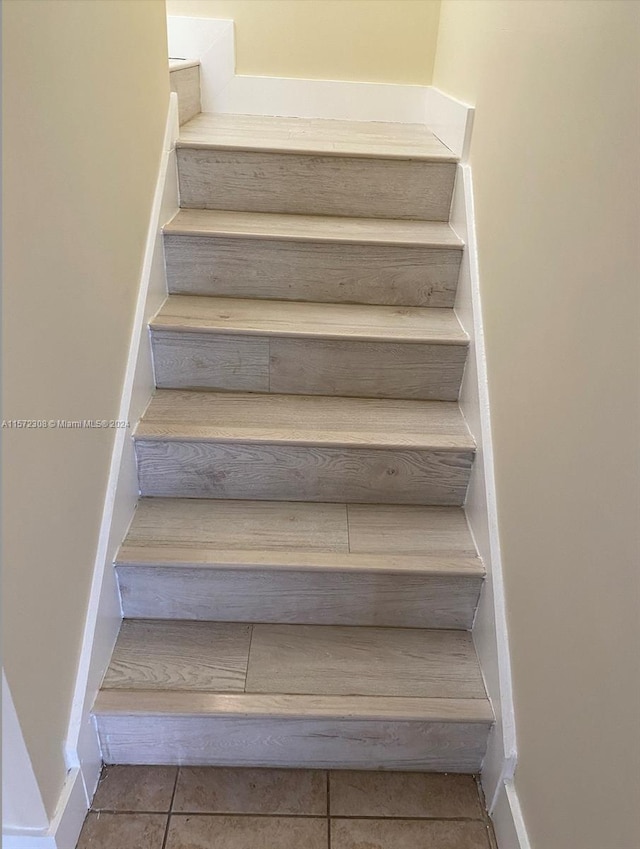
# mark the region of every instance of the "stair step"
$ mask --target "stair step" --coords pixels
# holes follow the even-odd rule
[[[475,446],[457,405],[450,402],[406,401],[309,396],[158,390],[134,433],[141,495],[267,500],[421,504],[459,506],[464,502]]]
[[[384,122],[367,122],[326,119],[202,113],[181,128],[177,146],[224,150],[241,150],[261,152],[290,153],[294,152],[321,155],[374,157],[454,162],[458,159],[424,124],[403,124]]]
[[[364,123],[211,114],[197,117],[184,127],[177,145],[177,156],[181,207],[188,208],[435,220],[448,221],[456,169],[456,157],[425,128],[378,124],[371,126]]]
[[[163,228],[169,291],[174,294],[192,294],[302,301],[440,307],[453,307],[463,244],[447,223],[183,209]]]
[[[464,629],[471,627],[484,573],[470,536],[462,510],[458,508],[432,508],[364,505],[142,498],[128,534],[115,560],[125,618],[274,622]]]
[[[470,635],[464,632],[408,629],[125,620],[94,709],[106,763],[191,763],[280,766],[396,768],[471,771],[479,768],[493,718]]]
[[[443,400],[457,400],[467,353],[468,339],[452,310],[361,305],[325,304],[171,295],[151,323],[156,385],[162,388],[203,388],[265,392]]]

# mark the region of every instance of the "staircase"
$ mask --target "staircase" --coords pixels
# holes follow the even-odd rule
[[[452,310],[463,246],[448,223],[457,160],[447,148],[422,126],[201,114],[183,126],[177,152],[182,210],[163,230],[170,297],[150,324],[157,391],[134,434],[141,500],[115,563],[125,619],[94,710],[105,763],[196,764],[390,769],[474,772],[480,769],[493,719],[470,634],[484,573],[462,512],[475,449],[457,403],[469,343]]]

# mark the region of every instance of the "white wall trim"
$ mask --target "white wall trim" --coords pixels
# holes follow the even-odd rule
[[[13,831],[29,830],[33,833],[44,833],[48,825],[48,818],[26,745],[4,669],[2,669],[2,818],[3,834]]]
[[[433,86],[427,86],[425,94],[425,108],[423,120],[432,132],[458,156],[465,162],[468,158],[469,149],[473,124],[474,110],[471,106],[445,94]]]
[[[45,833],[21,828],[3,837],[3,845],[10,849],[74,849],[100,775],[101,757],[97,736],[91,716],[92,706],[109,661],[122,618],[120,601],[113,566],[114,556],[130,524],[139,494],[136,467],[130,429],[116,429],[83,638],[65,750],[69,772],[54,816]],[[177,95],[173,92],[170,96],[161,158],[152,206],[119,409],[118,419],[134,423],[140,418],[155,389],[151,351],[147,327],[150,317],[157,312],[167,295],[161,228],[178,210],[178,196],[175,142],[178,136],[178,112]]]
[[[484,562],[487,573],[474,624],[473,637],[496,718],[482,769],[482,783],[489,811],[493,815],[506,785],[513,777],[517,759],[516,735],[501,555],[498,527],[487,369],[482,318],[473,193],[472,172],[467,162],[474,109],[432,88],[427,99],[426,121],[435,134],[463,159],[458,168],[451,213],[451,225],[466,245],[460,272],[455,311],[471,342],[460,397],[460,407],[478,447],[465,506],[466,516],[479,553]],[[509,845],[500,843],[501,849],[508,849]]]
[[[492,816],[493,825],[499,849],[531,849],[531,847],[517,793],[513,781],[509,780],[502,784],[498,791],[496,802]]]
[[[428,86],[242,75],[235,74],[234,21],[168,15],[169,56],[200,60],[202,112],[209,112],[318,118],[409,123],[422,123],[424,119]]]

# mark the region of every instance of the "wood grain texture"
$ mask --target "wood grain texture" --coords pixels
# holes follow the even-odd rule
[[[362,553],[392,552],[398,555],[426,555],[438,557],[477,557],[475,546],[469,530],[463,510],[458,508],[436,507],[398,507],[385,504],[374,505],[347,504],[350,551]]]
[[[486,695],[471,636],[467,632],[405,629],[327,627],[300,625],[259,625],[254,625],[246,681],[246,692],[421,697],[485,699]]]
[[[199,147],[223,150],[248,150],[268,152],[293,152],[342,156],[359,156],[454,162],[458,159],[424,124],[406,124],[299,118],[202,113],[181,128],[178,146]]]
[[[286,337],[343,341],[417,343],[463,347],[468,347],[468,337],[461,327],[453,310],[426,308],[296,302],[175,295],[170,295],[150,324],[152,330],[203,333],[210,331],[220,334],[281,338]]]
[[[152,329],[151,336],[156,387],[162,388],[213,388],[221,390],[233,390],[259,392],[268,392],[270,383],[269,368],[269,340],[256,337],[217,335],[210,333],[181,333]]]
[[[480,575],[450,576],[431,574],[427,568],[413,574],[384,573],[381,569],[376,571],[326,570],[262,568],[241,562],[238,567],[224,568],[211,565],[171,566],[118,566],[116,570],[124,616],[128,618],[247,622],[461,629],[471,628],[482,582]]]
[[[162,716],[251,718],[256,719],[276,718],[281,719],[356,719],[368,722],[387,721],[410,722],[473,723],[489,725],[494,721],[494,716],[488,699],[444,698],[412,698],[392,696],[375,697],[367,696],[304,695],[245,693],[213,693],[177,690],[103,689],[99,691],[94,707],[94,715],[101,716],[135,717],[151,714]]]
[[[200,91],[200,69],[199,65],[188,67],[183,67],[169,70],[170,90],[178,94],[178,106],[179,122],[182,126],[200,113],[201,106]]]
[[[272,213],[444,221],[448,221],[456,169],[456,163],[303,154],[201,149],[181,147],[177,149],[180,200],[181,208],[245,211]]]
[[[141,495],[170,497],[342,502],[346,500],[367,503],[413,504],[459,506],[464,503],[473,457],[472,450],[391,450],[240,443],[226,442],[222,443],[138,438],[135,444]]]
[[[177,569],[200,568],[225,569],[234,571],[261,570],[359,574],[409,576],[468,577],[483,578],[485,573],[481,561],[477,556],[465,555],[438,556],[425,554],[421,556],[389,553],[373,554],[363,554],[344,551],[316,551],[300,549],[261,550],[236,548],[219,549],[214,547],[193,548],[185,547],[132,545],[122,544],[116,556],[115,563],[116,567],[173,567]],[[189,504],[200,499],[176,499]],[[255,503],[276,504],[280,502],[247,502]],[[173,500],[152,498],[144,500]],[[212,499],[211,503],[220,503]]]
[[[303,301],[435,307],[453,307],[461,258],[460,250],[451,248],[409,247],[389,245],[365,245],[324,242],[300,242],[274,241],[251,237],[242,239],[213,236],[164,234],[164,245],[169,291],[175,293]]]
[[[339,447],[402,448],[463,452],[474,452],[474,443],[456,403],[285,395],[263,395],[248,393],[229,393],[159,390],[154,396],[135,431],[137,440],[215,441],[222,442]]]
[[[250,625],[203,622],[167,622],[124,620],[102,688],[116,688],[197,690],[240,691],[244,689],[251,630]]]
[[[173,764],[319,768],[381,769],[467,773],[480,771],[491,722],[428,722],[363,721],[356,719],[279,719],[156,715],[113,715],[101,712],[96,719],[103,757],[105,763],[156,764]]]
[[[303,553],[315,553],[327,558],[327,568],[333,568],[328,555],[335,555],[338,568],[347,568],[343,553],[363,554],[363,568],[376,568],[378,554],[388,571],[413,571],[415,559],[431,558],[436,562],[445,562],[447,558],[478,560],[463,509],[452,507],[413,507],[378,504],[339,504],[294,502],[224,501],[171,498],[141,498],[122,548],[132,551],[154,549],[156,558],[165,549],[173,557],[180,551],[185,551],[185,562],[199,562],[188,559],[212,550],[221,556],[224,551],[241,551],[245,557],[278,552],[293,555],[292,566],[301,567]],[[124,562],[120,551],[116,562]],[[311,569],[319,565],[320,561],[312,562]],[[446,567],[441,574],[450,574]]]
[[[466,358],[466,348],[461,346],[322,341],[305,339],[274,339],[270,341],[269,374],[270,392],[347,396],[352,397],[452,401],[458,399]]]
[[[115,560],[125,617],[377,625],[416,627],[469,628],[485,572],[472,544],[462,511],[454,508],[395,508],[397,523],[393,523],[394,507],[360,505],[142,498],[127,537]],[[349,552],[349,535],[354,535],[354,546],[374,553]],[[347,510],[355,510],[354,531],[348,531]]]
[[[274,551],[313,551],[327,553],[348,550],[347,507],[343,504],[318,504],[253,501],[225,501],[142,498],[139,502],[125,542],[127,548],[166,547],[170,549],[198,549]]]
[[[467,339],[452,310],[386,307],[363,305],[315,304],[183,296],[170,296],[150,325],[157,387],[166,388],[201,388],[400,399],[457,400],[467,354]]]
[[[213,237],[242,238],[250,237],[265,240],[304,242],[324,242],[345,244],[403,246],[407,247],[444,248],[462,251],[463,243],[447,223],[409,220],[355,218],[334,216],[298,215],[190,209],[181,209],[172,220],[162,228],[165,234]]]

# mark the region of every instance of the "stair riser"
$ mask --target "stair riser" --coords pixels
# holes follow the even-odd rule
[[[454,305],[462,251],[449,248],[414,247],[401,245],[373,245],[250,238],[165,234],[164,240],[168,287],[171,294],[208,295],[300,301],[438,307],[448,308]]]
[[[458,397],[467,351],[464,345],[445,345],[350,342],[296,338],[246,336],[161,330],[152,330],[152,339],[156,384],[159,388],[231,390],[296,394],[456,401]]]
[[[251,569],[224,569],[189,567],[117,566],[117,574],[125,618],[343,625],[458,629],[471,629],[482,580],[472,576],[437,576],[421,577],[399,574],[380,574]]]
[[[178,148],[177,155],[181,207],[219,210],[397,219],[448,221],[456,170],[456,163],[334,156],[324,156]]]
[[[135,443],[141,495],[154,496],[265,500],[407,504],[461,506],[464,502],[473,459],[473,451],[359,449],[236,443],[225,443],[138,439]]]
[[[96,718],[104,762],[108,764],[160,764],[402,770],[469,773],[480,771],[490,728],[490,723],[373,721],[331,719],[261,718],[144,715],[118,716],[101,714]]]

